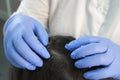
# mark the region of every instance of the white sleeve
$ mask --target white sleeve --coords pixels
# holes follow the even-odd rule
[[[16,12],[15,11],[15,15],[16,13],[20,13],[31,17],[35,19],[40,22],[43,26],[44,27],[47,29],[48,25],[48,21],[49,11],[49,0],[22,0],[20,5]]]

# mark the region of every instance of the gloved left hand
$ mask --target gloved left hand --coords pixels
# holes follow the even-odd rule
[[[113,78],[119,80],[120,80],[120,46],[116,44],[110,40],[105,38],[92,36],[84,36],[86,37],[81,37],[76,40],[72,41],[65,46],[66,48],[67,49],[72,51],[71,56],[71,58],[76,60],[75,65],[76,67],[80,69],[84,68],[88,68],[98,66],[103,66],[103,67],[95,69],[96,70],[91,70],[87,72],[85,72],[83,76],[87,79],[93,80],[96,79]]]
[[[50,55],[45,46],[47,46],[48,42],[49,42],[48,37],[48,35],[46,31],[43,27],[41,23],[38,22],[38,21],[31,17],[26,15],[20,14],[14,14],[16,15],[12,15],[8,20],[5,25],[4,30],[4,47],[5,55],[9,62],[15,67],[23,69],[34,70],[38,67],[43,67],[44,61],[42,60],[47,59],[51,58],[50,57]]]

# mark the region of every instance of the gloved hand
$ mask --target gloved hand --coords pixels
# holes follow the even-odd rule
[[[89,68],[97,66],[102,66],[104,67],[100,67],[94,70],[90,70],[90,71],[84,73],[83,76],[87,79],[93,80],[107,78],[113,78],[119,80],[120,80],[120,46],[111,41],[111,40],[100,37],[90,36],[84,36],[86,37],[81,37],[76,40],[72,41],[65,46],[66,48],[67,49],[72,51],[71,56],[71,58],[76,60],[75,65],[76,67],[80,69],[85,68]]]
[[[41,24],[32,18],[21,14],[17,14],[15,15],[8,19],[8,20],[4,28],[4,48],[5,54],[9,62],[16,67],[19,68],[25,69],[25,68],[29,70],[35,70],[37,66],[38,67],[42,67],[43,63],[42,57],[43,58],[47,59],[50,58],[50,55],[45,47],[48,43],[48,35],[44,28],[43,28]]]

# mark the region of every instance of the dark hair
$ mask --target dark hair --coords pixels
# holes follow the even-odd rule
[[[11,68],[10,75],[10,79],[8,80],[84,80],[83,76],[82,78],[82,73],[86,70],[78,70],[78,69],[74,67],[74,59],[73,61],[70,57],[70,53],[72,53],[64,48],[65,44],[75,39],[73,37],[63,36],[53,36],[48,40],[50,40],[48,45],[47,48],[50,54],[51,54],[51,58],[47,60],[44,60],[44,66],[42,68],[38,68],[34,71],[32,71],[20,69],[13,67]]]

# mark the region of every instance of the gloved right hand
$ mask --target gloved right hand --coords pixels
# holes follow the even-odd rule
[[[32,18],[25,15],[19,14],[17,14],[8,19],[4,28],[4,48],[5,54],[9,62],[14,66],[18,68],[26,69],[31,70],[35,70],[37,66],[38,67],[42,67],[43,66],[43,62],[42,58],[46,59],[50,58],[50,55],[45,47],[48,43],[48,35],[44,28],[43,28],[41,24]]]

